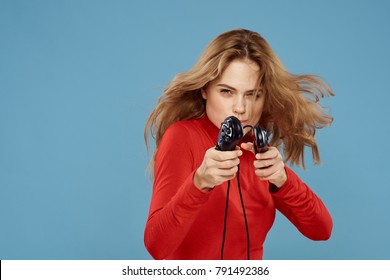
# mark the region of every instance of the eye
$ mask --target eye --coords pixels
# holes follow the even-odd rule
[[[233,92],[229,89],[221,89],[220,92],[226,95],[231,95],[232,93]]]
[[[262,90],[260,90],[256,92],[256,99],[257,99],[263,96],[263,94],[264,94]]]

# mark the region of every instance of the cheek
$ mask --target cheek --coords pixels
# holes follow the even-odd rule
[[[260,117],[262,113],[263,109],[263,103],[261,103],[257,105],[254,110],[254,114],[256,117]]]
[[[218,99],[219,98],[211,95],[206,96],[208,97],[206,101],[206,113],[208,117],[213,124],[219,128],[225,117],[226,112],[225,103]]]
[[[216,94],[214,95],[209,95],[207,101],[206,100],[206,105],[216,113],[222,113],[228,111],[226,110],[232,107],[230,100],[224,99]]]
[[[264,99],[263,99],[256,101],[252,107],[251,116],[251,118],[254,124],[258,122],[259,121],[262,114],[263,109],[264,105]]]

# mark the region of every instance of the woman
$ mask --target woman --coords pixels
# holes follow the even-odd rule
[[[304,146],[311,147],[315,163],[320,163],[319,153],[314,136],[316,129],[331,125],[332,119],[318,104],[319,97],[334,94],[318,77],[310,75],[294,75],[287,72],[266,41],[256,32],[241,29],[222,33],[210,43],[192,69],[176,76],[163,93],[145,125],[145,138],[147,145],[149,132],[155,138],[156,148],[150,165],[154,172],[154,185],[149,215],[145,230],[145,246],[154,259],[262,259],[264,240],[274,221],[276,209],[285,215],[303,235],[313,240],[326,240],[330,237],[333,225],[329,212],[321,201],[297,175],[285,165],[281,154],[281,150],[287,162],[304,167]],[[259,125],[266,128],[272,138],[267,152],[255,154],[251,138],[247,134],[233,152],[215,150],[220,125],[227,116],[236,116],[245,127]]]

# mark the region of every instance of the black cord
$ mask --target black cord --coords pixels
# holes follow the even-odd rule
[[[238,164],[237,179],[238,187],[240,198],[244,219],[246,231],[247,243],[247,259],[250,260],[250,245],[249,228],[246,214],[244,202],[243,198],[240,184],[239,173],[240,169]],[[224,248],[226,236],[227,220],[229,199],[230,187],[230,181],[229,179],[228,184],[226,198],[225,209],[224,220],[224,224],[222,240],[221,253],[221,260],[225,259],[224,258]],[[253,126],[249,125],[247,125],[242,128],[244,129],[250,127],[253,131]]]
[[[253,129],[253,126],[251,125],[246,125],[242,127],[244,128],[242,129],[248,128],[248,127],[252,129]]]
[[[229,179],[228,184],[226,198],[225,208],[224,223],[223,234],[222,238],[221,255],[221,260],[225,259],[224,258],[224,247],[226,235],[227,219],[229,199],[230,187],[230,181]]]
[[[250,243],[249,230],[246,213],[240,184],[239,173],[240,170],[238,165],[237,177],[238,187],[240,198],[244,219],[246,229],[247,243],[247,259],[250,260]],[[225,259],[224,258],[224,248],[226,235],[227,221],[228,210],[230,187],[230,181],[229,179],[227,190],[225,207],[224,224],[222,240],[221,253],[221,260]]]
[[[239,164],[238,167],[237,178],[238,184],[238,188],[240,196],[241,204],[243,212],[244,219],[245,223],[247,240],[247,259],[250,260],[250,244],[249,229],[247,219],[244,202],[241,189],[239,175]]]

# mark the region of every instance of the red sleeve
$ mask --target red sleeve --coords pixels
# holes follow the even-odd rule
[[[173,253],[183,240],[200,210],[208,198],[210,193],[205,193],[199,190],[193,183],[193,176],[196,169],[193,166],[193,158],[192,151],[188,148],[194,144],[187,144],[192,140],[185,127],[176,124],[167,129],[161,141],[156,155],[154,184],[149,215],[146,225],[144,235],[144,239],[145,245],[152,257],[156,259],[162,259],[166,258]]]
[[[286,167],[287,179],[286,183],[276,192],[271,192],[275,202],[276,208],[292,222],[303,235],[313,240],[326,240],[330,238],[333,225],[332,219],[328,211],[323,203],[303,181],[290,169]]]

